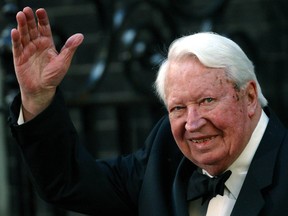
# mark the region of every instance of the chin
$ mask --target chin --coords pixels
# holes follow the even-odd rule
[[[190,160],[195,164],[200,167],[205,169],[205,167],[211,167],[209,168],[216,167],[223,167],[224,162],[223,159],[226,156],[222,155],[217,155],[209,153],[203,153],[203,154],[196,156],[192,158],[191,155],[187,158]]]

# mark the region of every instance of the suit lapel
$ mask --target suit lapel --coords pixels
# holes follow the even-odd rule
[[[285,130],[281,123],[280,123],[275,115],[271,112],[269,122],[266,130],[259,146],[252,161],[245,180],[242,187],[232,212],[230,216],[243,215],[259,215],[259,214],[265,203],[264,197],[261,192],[265,188],[272,184],[274,169],[279,149],[281,145],[284,135]]]
[[[196,169],[196,166],[187,159],[183,157],[182,161],[181,161],[177,170],[175,180],[173,186],[172,196],[173,200],[173,205],[174,215],[177,216],[187,216],[189,215],[188,211],[188,207],[186,198],[186,194],[187,186],[189,178],[194,170]]]
[[[168,116],[163,121],[155,136],[152,136],[147,140],[148,146],[152,148],[148,151],[146,147],[146,149],[149,153],[149,157],[147,163],[145,160],[146,165],[146,169],[138,201],[139,205],[139,216],[174,216],[173,213],[171,197],[172,190],[171,187],[173,183],[175,176],[176,171],[183,156],[175,142],[172,135],[171,131]]]

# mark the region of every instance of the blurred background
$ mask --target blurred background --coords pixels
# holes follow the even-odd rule
[[[72,119],[79,133],[83,143],[96,158],[108,157],[128,153],[143,145],[145,138],[153,125],[165,112],[165,108],[158,101],[154,94],[152,86],[159,64],[165,55],[169,45],[175,38],[192,33],[202,31],[213,31],[228,36],[239,44],[248,55],[255,65],[257,76],[270,105],[281,118],[284,124],[288,125],[288,115],[286,111],[288,107],[288,0],[282,0],[118,0],[5,0],[1,0],[0,5],[0,216],[74,216],[82,215],[56,208],[40,200],[34,190],[28,178],[15,143],[11,137],[7,122],[9,104],[18,91],[18,86],[14,74],[11,51],[10,32],[11,28],[15,26],[15,14],[24,7],[29,6],[35,9],[43,6],[48,11],[56,45],[59,50],[70,35],[79,32],[83,33],[85,37],[84,42],[76,53],[70,70],[61,87],[65,95]]]

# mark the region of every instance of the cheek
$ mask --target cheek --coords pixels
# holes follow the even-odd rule
[[[185,136],[185,123],[181,121],[170,120],[171,128],[173,136],[177,144],[181,151],[188,151],[188,149],[186,150],[184,149],[188,147],[187,146],[185,143],[184,134]]]
[[[171,127],[172,133],[176,141],[180,139],[181,139],[182,136],[183,138],[184,130],[184,123],[182,123],[179,121],[174,120],[170,120]]]
[[[238,103],[230,104],[232,103],[227,103],[217,109],[213,116],[214,119],[217,119],[218,122],[222,122],[222,124],[226,124],[232,126],[236,126],[235,123],[239,123],[243,122],[243,120],[247,118],[248,115],[247,110],[247,106],[246,109],[243,103]]]
[[[234,108],[230,113],[230,119],[229,117],[227,121],[230,122],[230,125],[236,128],[243,129],[244,125],[246,124],[248,120],[248,116],[247,109],[246,110],[245,107],[242,107],[241,106]]]
[[[230,151],[235,151],[232,149],[236,148],[239,148],[239,145],[242,145],[243,140],[245,140],[246,133],[245,133],[247,129],[247,123],[249,120],[247,117],[247,112],[242,108],[244,107],[235,107],[237,108],[225,110],[225,114],[224,114],[217,116],[217,125],[215,125],[218,129],[222,131],[223,135],[224,143],[229,150],[230,148]]]

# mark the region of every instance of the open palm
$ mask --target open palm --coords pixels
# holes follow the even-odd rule
[[[16,17],[18,24],[17,29],[13,29],[11,33],[13,49],[14,66],[18,82],[20,87],[23,104],[28,99],[27,104],[34,105],[39,108],[47,105],[55,93],[57,87],[63,79],[71,63],[72,58],[77,48],[83,41],[83,34],[75,34],[68,39],[59,54],[55,47],[47,13],[44,9],[39,9],[35,12],[38,22],[37,24],[32,9],[26,6],[20,13],[19,11]]]

